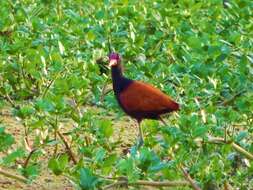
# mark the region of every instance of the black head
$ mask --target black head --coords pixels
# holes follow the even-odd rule
[[[115,53],[111,53],[109,56],[109,65],[110,67],[119,66],[121,61],[120,55],[119,54],[114,52]]]

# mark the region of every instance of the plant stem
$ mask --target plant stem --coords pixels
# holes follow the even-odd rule
[[[80,109],[80,107],[75,98],[71,99],[73,100],[74,106],[78,114],[79,118],[83,117],[82,116],[82,113]]]
[[[109,189],[113,189],[111,188],[116,187],[122,185],[129,186],[127,185],[136,186],[146,186],[159,187],[157,188],[164,187],[171,187],[184,186],[188,186],[191,184],[187,181],[164,181],[160,182],[156,181],[138,180],[135,182],[129,182],[126,180],[120,180],[116,182],[106,186],[103,188],[102,189],[104,190]]]
[[[244,149],[240,146],[233,142],[231,144],[234,149],[245,156],[246,157],[251,160],[253,160],[253,155]]]
[[[225,180],[224,186],[224,190],[233,190],[233,187],[226,181]]]
[[[180,167],[186,180],[190,183],[191,187],[195,190],[200,190],[202,189],[198,187],[196,183],[187,172],[181,165]]]
[[[68,144],[63,135],[58,131],[57,132],[58,136],[60,137],[64,144],[70,157],[74,163],[75,164],[77,164],[77,161],[74,155],[74,154]]]
[[[32,155],[37,149],[33,149],[29,154],[23,165],[24,168],[26,168]]]
[[[0,97],[1,97],[5,100],[10,103],[13,108],[17,109],[21,108],[17,105],[15,105],[15,104],[8,94],[7,93],[4,97],[4,95],[0,95]]]
[[[225,106],[229,104],[235,100],[236,98],[240,96],[246,92],[246,90],[242,90],[233,95],[230,99],[226,100],[219,105],[224,106]]]
[[[102,88],[100,99],[100,102],[103,103],[104,101],[104,96],[105,96],[107,92],[106,91],[107,84],[107,80],[106,80]]]
[[[54,157],[57,153],[58,149],[58,144],[55,144],[54,151]],[[57,129],[54,129],[54,139],[56,142],[57,138]]]
[[[48,92],[48,91],[54,82],[60,75],[61,74],[65,72],[66,68],[64,68],[64,69],[56,74],[54,78],[50,80],[49,84],[45,87],[44,91],[41,96],[41,98],[44,98]]]
[[[224,144],[231,144],[231,145],[235,150],[243,155],[247,158],[251,160],[253,160],[253,154],[252,154],[237,144],[231,141],[227,141],[223,138],[217,137],[208,136],[208,138],[207,142],[209,143]]]
[[[9,178],[17,180],[24,183],[27,183],[28,181],[25,177],[17,175],[4,171],[0,168],[0,174],[1,174]]]
[[[52,79],[48,85],[46,87],[42,95],[42,97],[43,99],[46,95],[49,89],[55,80],[57,78],[53,78],[55,79]]]
[[[24,66],[24,62],[22,57],[21,68],[21,74],[25,85],[26,89],[30,89],[28,82],[27,84],[27,79],[25,75]]]
[[[57,136],[58,124],[58,119],[56,118],[58,118],[56,114],[55,119],[55,123],[52,125],[54,129],[54,140],[56,141],[57,140]],[[54,157],[57,153],[58,149],[58,143],[56,143],[54,149]]]
[[[138,180],[137,182],[133,183],[129,183],[129,185],[142,185],[147,186],[160,187],[164,186],[165,187],[169,187],[184,186],[188,186],[190,185],[188,181],[161,181],[163,182],[152,181]]]
[[[31,147],[28,135],[28,128],[26,124],[26,121],[24,121],[23,124],[24,128],[24,132],[25,136],[24,139],[27,146],[26,148],[30,151],[32,150]]]
[[[127,182],[125,181],[119,181],[114,183],[113,183],[104,187],[104,188],[101,189],[103,190],[112,189],[113,187],[117,187],[123,185],[127,185]]]

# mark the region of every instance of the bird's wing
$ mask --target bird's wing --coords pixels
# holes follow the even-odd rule
[[[128,111],[131,112],[147,112],[158,111],[169,110],[173,111],[179,109],[179,105],[168,96],[166,95],[156,88],[150,85],[137,81],[135,81],[129,85],[122,93],[121,91],[119,98],[123,107]]]

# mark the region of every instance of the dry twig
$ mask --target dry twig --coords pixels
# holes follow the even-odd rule
[[[191,187],[195,190],[200,190],[202,189],[198,187],[196,183],[191,177],[185,169],[181,166],[180,165],[180,169],[181,169],[186,180],[190,183]]]
[[[229,144],[238,152],[242,154],[247,158],[251,160],[253,160],[253,155],[249,152],[237,144],[233,142],[229,141],[225,141],[225,139],[224,138],[216,137],[209,136],[208,139],[208,141],[206,142],[210,143],[225,144]]]
[[[242,90],[238,92],[229,99],[226,100],[219,105],[224,106],[228,105],[233,102],[236,98],[240,96],[246,92],[246,90]]]
[[[29,154],[23,165],[24,168],[26,168],[32,155],[37,149],[33,149]]]
[[[70,157],[74,163],[75,164],[77,164],[77,161],[74,155],[74,154],[68,144],[66,140],[65,141],[65,137],[58,131],[57,132],[58,136],[60,137],[64,144]]]
[[[24,183],[27,183],[28,181],[25,177],[13,174],[5,171],[0,168],[0,174],[1,174],[9,178],[17,180]]]
[[[156,181],[138,180],[135,182],[128,182],[128,180],[127,179],[123,179],[111,184],[104,187],[103,190],[110,189],[114,188],[112,187],[123,186],[121,185],[128,186],[150,186],[159,188],[160,187],[173,187],[184,186],[188,186],[191,184],[187,181],[160,181],[162,182]]]

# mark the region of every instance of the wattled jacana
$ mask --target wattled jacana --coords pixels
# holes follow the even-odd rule
[[[109,65],[111,68],[112,79],[113,83],[113,87],[114,93],[120,106],[126,114],[137,120],[139,129],[139,146],[143,145],[143,136],[141,126],[141,121],[144,119],[151,119],[160,120],[163,122],[160,115],[168,113],[174,111],[179,110],[179,104],[174,101],[168,96],[162,92],[158,89],[148,84],[139,81],[135,81],[127,78],[123,76],[120,56],[116,53],[111,53],[109,56]]]

